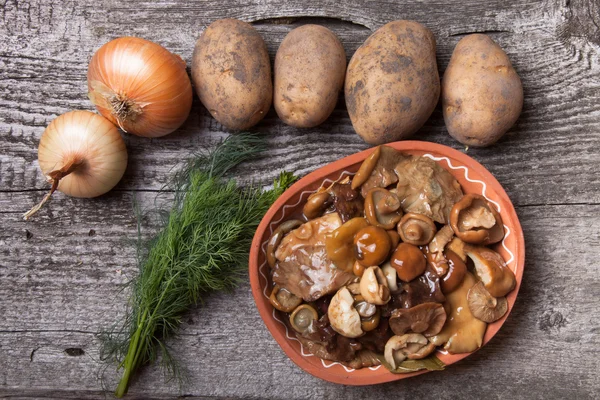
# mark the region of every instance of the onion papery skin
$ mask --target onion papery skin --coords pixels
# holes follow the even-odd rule
[[[88,68],[88,89],[90,98],[100,113],[114,124],[119,126],[126,132],[145,137],[159,137],[169,134],[181,126],[187,118],[191,110],[193,93],[190,79],[186,71],[185,62],[178,56],[173,54],[163,47],[153,42],[141,38],[131,37],[122,37],[106,43],[93,55]]]
[[[125,144],[116,126],[105,118],[89,111],[72,111],[59,116],[50,123],[42,135],[38,150],[38,159],[40,167],[46,177],[51,172],[61,168],[73,159],[82,163],[74,171],[60,179],[57,189],[67,195],[75,197],[88,198],[99,196],[111,190],[121,179],[126,169],[128,157]]]

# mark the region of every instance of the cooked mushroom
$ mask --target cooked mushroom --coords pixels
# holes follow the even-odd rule
[[[421,359],[432,353],[436,346],[430,343],[426,337],[420,334],[413,333],[400,336],[392,336],[385,345],[384,355],[385,359],[392,369],[396,369],[406,358],[411,359]]]
[[[302,298],[296,296],[292,293],[286,289],[279,286],[280,285],[275,285],[272,291],[269,299],[274,308],[280,311],[285,312],[290,312],[300,305]]]
[[[446,259],[448,264],[448,272],[444,276],[440,284],[442,290],[444,294],[450,293],[458,287],[464,278],[467,271],[466,264],[462,261],[460,257],[451,250],[447,249],[444,253]]]
[[[267,258],[268,265],[272,268],[275,266],[276,262],[275,252],[277,248],[281,242],[282,238],[288,233],[302,224],[301,220],[297,220],[293,219],[295,220],[290,220],[283,223],[277,227],[271,236],[267,244],[266,258]]]
[[[450,216],[450,224],[456,235],[458,237],[466,243],[487,245],[500,241],[504,236],[504,232],[503,223],[499,214],[495,207],[483,196],[476,194],[467,194],[453,206]]]
[[[396,195],[383,188],[372,188],[367,194],[364,201],[364,210],[366,219],[368,220],[370,224],[387,230],[393,229],[402,217],[402,211],[400,205],[400,201]]]
[[[506,314],[508,307],[507,299],[504,297],[497,298],[492,296],[486,289],[483,283],[480,281],[469,290],[467,298],[470,311],[474,316],[482,321],[489,323],[496,321]]]
[[[354,301],[354,306],[359,314],[361,318],[369,318],[376,314],[377,310],[376,305],[371,303],[367,302],[361,294],[353,295]]]
[[[353,273],[358,277],[362,277],[364,273],[365,269],[365,266],[364,266],[357,261],[356,261],[353,266]]]
[[[368,222],[363,218],[353,218],[338,228],[326,237],[325,242],[326,249],[329,259],[340,269],[347,272],[352,271],[353,266],[356,259],[354,248],[354,237],[360,230],[368,226]]]
[[[360,283],[358,282],[354,282],[356,283],[352,283],[346,286],[350,293],[355,296],[360,296]]]
[[[387,279],[388,287],[392,293],[398,290],[397,278],[397,274],[396,269],[389,263],[391,262],[385,262],[381,268],[383,273]]]
[[[422,214],[408,213],[403,216],[398,225],[398,232],[403,242],[415,245],[424,245],[429,243],[435,235],[437,229],[432,219]]]
[[[361,318],[354,306],[354,299],[349,290],[345,287],[343,287],[333,296],[330,302],[328,310],[328,316],[331,326],[335,331],[344,336],[350,338],[355,338],[360,336],[364,333],[361,327]]]
[[[381,154],[381,146],[377,146],[371,154],[364,160],[359,169],[353,178],[351,185],[352,189],[358,189],[361,185],[367,181],[374,169],[378,161]]]
[[[386,231],[375,226],[367,226],[356,233],[354,237],[355,252],[357,261],[366,267],[369,266],[376,266],[382,263],[388,258],[391,248],[390,239]]]
[[[360,293],[359,295],[354,295],[354,306],[359,314],[361,318],[361,327],[364,332],[372,331],[377,327],[380,321],[380,317],[381,313],[378,307],[374,304],[367,302]]]
[[[444,349],[453,354],[472,352],[481,347],[487,324],[473,316],[469,309],[467,298],[468,291],[475,285],[476,281],[473,275],[467,272],[464,279],[457,289],[447,295],[445,305],[448,312],[447,320],[442,330],[437,335],[430,337],[431,342],[439,346],[444,344]]]
[[[398,179],[397,194],[401,202],[402,208],[405,213],[414,213],[423,214],[440,223],[447,224],[452,207],[462,196],[462,191],[458,182],[451,174],[430,158],[417,156],[412,156],[403,159],[397,164],[394,170]]]
[[[390,327],[395,335],[402,335],[409,332],[420,333],[427,337],[438,334],[441,330],[446,320],[446,312],[440,303],[427,302],[408,309],[398,309],[392,312],[389,322]]]
[[[303,212],[304,216],[308,219],[313,219],[318,217],[322,215],[323,213],[331,203],[331,195],[325,189],[321,188],[316,192],[310,195],[305,204],[303,208]]]
[[[426,261],[425,257],[418,247],[407,243],[400,243],[394,252],[390,260],[390,264],[396,271],[399,278],[405,282],[409,282],[425,272],[426,267]]]
[[[394,169],[399,162],[407,157],[407,156],[391,147],[383,145],[376,148],[372,154],[373,158],[369,157],[364,161],[356,175],[353,178],[352,187],[356,189],[360,188],[362,196],[366,197],[368,191],[375,187],[386,188],[398,182],[398,177],[395,172]]]
[[[457,237],[455,237],[447,244],[446,248],[454,252],[462,261],[466,263],[467,261],[465,246],[467,246],[462,240]]]
[[[439,252],[443,252],[447,244],[451,241],[454,236],[454,233],[452,229],[449,225],[444,225],[435,235],[429,244],[429,250],[436,253]]]
[[[391,247],[391,251],[392,251],[397,247],[400,242],[400,237],[396,230],[389,230],[385,231],[387,232],[390,239]]]
[[[381,311],[377,307],[375,312],[372,316],[365,318],[361,318],[361,328],[364,332],[368,332],[372,331],[378,327],[380,320]]]
[[[318,320],[318,314],[316,310],[311,306],[307,304],[303,304],[297,307],[296,307],[290,317],[290,323],[293,329],[299,333],[303,333],[308,330],[311,325],[313,321]]]
[[[425,255],[427,262],[427,264],[431,266],[439,276],[443,276],[447,273],[448,269],[448,263],[445,257],[443,252],[431,252],[431,246],[420,246],[421,250]]]
[[[378,266],[373,266],[366,269],[360,281],[360,289],[362,297],[369,303],[377,305],[383,305],[389,302],[391,297],[386,277],[382,271]]]
[[[467,256],[473,261],[476,274],[493,297],[501,297],[512,291],[516,284],[516,280],[513,271],[509,269],[501,255],[490,249],[485,247],[468,247]]]

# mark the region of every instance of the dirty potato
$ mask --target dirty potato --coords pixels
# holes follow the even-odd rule
[[[400,20],[388,23],[372,34],[356,52],[349,63],[345,83],[345,95],[347,107],[355,131],[369,144],[380,144],[405,139],[421,128],[433,111],[438,101],[440,92],[440,82],[435,55],[436,43],[431,31],[417,22]]]
[[[442,82],[442,101],[444,120],[450,135],[463,144],[471,146],[488,146],[499,140],[518,119],[523,105],[523,91],[521,81],[506,54],[499,45],[487,36],[482,34],[472,34],[460,40],[453,53]]]
[[[274,67],[274,107],[281,120],[287,124],[295,127],[306,128],[317,126],[326,120],[335,108],[339,93],[343,86],[346,67],[346,56],[342,45],[336,35],[328,29],[322,26],[309,24],[292,30],[283,40],[277,52]]]
[[[234,19],[224,19],[213,22],[204,32],[197,41],[194,50],[192,64],[192,77],[195,89],[201,101],[215,119],[229,129],[242,130],[253,126],[265,116],[271,106],[272,96],[271,68],[266,45],[259,33],[250,24]]]

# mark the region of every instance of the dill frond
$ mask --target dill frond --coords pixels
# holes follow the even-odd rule
[[[231,290],[246,277],[249,250],[254,233],[262,217],[273,202],[297,179],[290,173],[282,172],[271,190],[264,191],[252,186],[240,188],[233,179],[227,179],[223,176],[237,165],[258,155],[265,147],[262,138],[249,134],[238,134],[228,138],[211,151],[204,151],[195,156],[174,177],[175,200],[163,227],[150,243],[148,251],[138,250],[139,275],[132,281],[132,295],[124,323],[113,327],[104,334],[105,343],[102,353],[104,359],[116,359],[124,372],[116,391],[116,397],[122,397],[127,391],[131,376],[141,365],[154,361],[160,353],[169,376],[176,376],[177,367],[170,355],[165,341],[176,333],[184,313],[192,306],[202,302],[202,296],[214,291]],[[138,215],[138,242],[143,245],[141,238],[141,219]]]

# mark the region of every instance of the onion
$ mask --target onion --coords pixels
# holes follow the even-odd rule
[[[26,220],[37,212],[57,189],[70,196],[87,198],[99,196],[107,192],[115,186],[124,174],[127,164],[127,153],[125,144],[117,128],[104,117],[88,111],[71,111],[60,116],[51,122],[42,135],[38,150],[38,159],[41,170],[52,185],[50,192],[46,195],[40,203],[23,215]]]
[[[101,114],[125,131],[139,136],[156,137],[167,135],[181,126],[188,117],[192,103],[192,89],[190,80],[187,74],[184,61],[158,44],[140,38],[130,37],[123,37],[111,41],[102,46],[91,59],[88,70],[88,83],[89,97]]]

